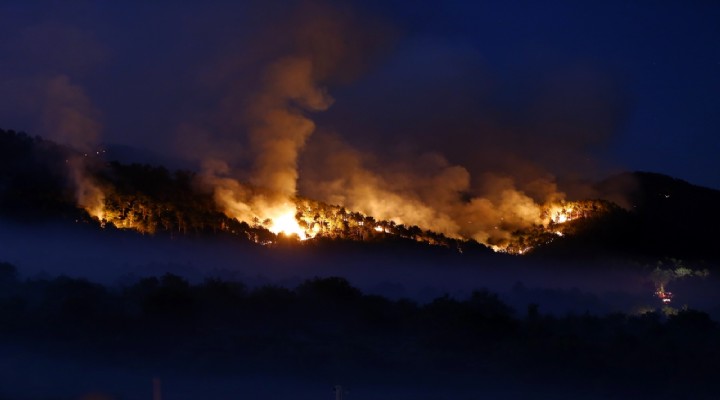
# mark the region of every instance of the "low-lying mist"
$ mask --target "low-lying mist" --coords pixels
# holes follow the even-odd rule
[[[660,300],[652,296],[655,290],[651,274],[654,267],[625,260],[599,259],[568,261],[498,254],[462,254],[446,249],[350,243],[313,244],[312,240],[300,243],[294,241],[269,247],[259,246],[230,237],[201,238],[142,235],[129,231],[101,230],[81,222],[74,226],[46,224],[15,226],[4,223],[0,226],[0,260],[14,264],[23,278],[66,276],[83,278],[111,286],[130,284],[141,278],[172,273],[197,283],[209,278],[243,282],[250,287],[276,285],[292,288],[313,277],[341,276],[366,293],[381,295],[391,299],[408,298],[423,303],[447,294],[458,299],[466,298],[473,290],[487,289],[498,294],[521,315],[530,303],[539,304],[541,311],[559,314],[588,312],[602,314],[613,312],[636,312],[661,306]],[[716,311],[720,296],[711,290],[717,279],[712,275],[703,279],[694,278],[670,283],[669,290],[675,289],[677,307],[687,305],[697,309]]]
[[[266,248],[230,237],[153,236],[77,223],[73,226],[45,224],[16,226],[4,223],[0,227],[0,260],[16,265],[20,279],[8,295],[0,301],[4,322],[0,364],[0,397],[23,399],[95,399],[148,398],[152,392],[152,378],[161,377],[165,397],[176,399],[221,399],[233,396],[305,399],[334,398],[333,385],[342,384],[354,398],[393,399],[499,398],[558,398],[559,394],[585,398],[602,398],[602,393],[629,399],[680,393],[687,389],[683,383],[656,388],[656,377],[675,372],[666,359],[697,360],[696,344],[711,343],[716,327],[703,310],[717,320],[720,301],[715,276],[668,281],[666,289],[676,292],[672,311],[654,297],[653,269],[624,260],[564,261],[492,253],[462,254],[434,247],[345,242],[289,241]],[[695,379],[697,393],[706,393],[715,357],[708,353],[700,364],[687,370],[678,382]],[[105,289],[80,280],[57,278],[63,275],[101,283]],[[627,393],[629,369],[637,390]],[[30,303],[11,299],[17,289]],[[594,366],[601,359],[608,365],[578,370],[588,363]],[[225,286],[219,282],[243,282],[246,286]],[[644,361],[649,357],[662,357],[657,365]],[[332,288],[327,298],[314,290]],[[679,353],[664,353],[675,342]],[[369,297],[344,286],[343,279]],[[183,293],[194,295],[190,303],[183,301]],[[98,304],[83,304],[83,298],[95,299]],[[598,352],[610,345],[611,356]],[[17,309],[24,313],[12,320]]]

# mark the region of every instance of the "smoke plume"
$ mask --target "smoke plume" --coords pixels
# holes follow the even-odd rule
[[[257,155],[254,164],[253,183],[259,187],[263,187],[284,200],[296,195],[296,183],[298,178],[297,163],[298,155],[304,146],[307,139],[315,129],[315,123],[303,114],[303,110],[314,111],[321,111],[326,109],[332,104],[332,100],[325,90],[317,86],[313,78],[313,60],[301,57],[282,58],[268,69],[266,87],[255,100],[249,110],[251,124],[250,131],[251,145]]]
[[[361,152],[344,143],[336,135],[319,135],[307,150],[304,157],[301,191],[304,195],[334,204],[339,204],[377,218],[391,220],[399,224],[413,225],[443,233],[452,237],[472,238],[480,242],[490,244],[500,243],[514,231],[542,222],[542,212],[546,204],[563,199],[564,195],[549,177],[528,182],[526,190],[519,188],[513,177],[486,173],[481,177],[482,187],[475,190],[471,187],[472,176],[464,166],[450,164],[441,154],[429,153],[418,156],[405,156],[392,160],[381,160],[375,155]]]
[[[232,172],[225,162],[214,160],[205,161],[203,177],[213,187],[215,199],[227,214],[245,222],[271,221],[270,229],[275,232],[295,233],[304,238],[304,232],[297,226],[294,199],[297,192],[298,166],[298,156],[308,138],[315,129],[315,124],[303,113],[309,111],[323,111],[332,104],[332,98],[316,83],[313,59],[308,56],[293,56],[283,58],[270,65],[265,73],[264,83],[258,94],[251,99],[251,105],[246,109],[251,150],[255,157],[253,161],[252,190],[228,176]]]
[[[46,85],[45,98],[43,109],[43,122],[45,135],[52,139],[80,151],[82,155],[71,156],[67,161],[69,177],[75,189],[75,195],[77,203],[92,215],[101,219],[104,206],[104,195],[102,191],[89,175],[87,171],[86,160],[88,156],[93,156],[97,148],[102,127],[99,121],[99,113],[93,106],[90,100],[81,87],[70,82],[69,76],[59,75],[48,80]]]
[[[367,79],[360,76],[377,43],[367,39],[372,23],[366,27],[336,9],[308,3],[290,18],[273,23],[274,32],[260,35],[245,58],[234,56],[222,60],[214,71],[203,75],[216,91],[225,81],[227,88],[210,124],[196,130],[185,124],[182,130],[190,135],[200,133],[225,148],[240,149],[235,156],[217,150],[204,160],[203,182],[213,190],[216,201],[228,215],[250,223],[272,220],[265,224],[277,233],[280,219],[293,225],[292,230],[301,231],[294,221],[297,194],[358,211],[376,218],[437,231],[452,237],[472,238],[486,244],[501,245],[513,232],[543,222],[543,213],[551,204],[566,199],[554,172],[563,169],[573,172],[591,168],[585,161],[592,150],[608,139],[623,116],[612,106],[619,102],[602,77],[591,73],[566,74],[571,78],[531,92],[527,100],[506,102],[507,85],[494,85],[475,52],[462,47],[449,47],[443,60],[426,60],[428,43],[416,40]],[[339,85],[359,78],[357,98],[341,93],[336,106],[324,85]],[[260,74],[249,73],[254,65],[264,65]],[[398,80],[398,70],[413,72]],[[432,41],[431,46],[442,47],[444,43]],[[445,73],[437,77],[438,64]],[[247,76],[261,76],[251,83]]]
[[[211,157],[203,163],[203,180],[205,185],[212,187],[216,201],[227,214],[246,222],[255,223],[270,220],[268,227],[275,232],[297,233],[304,238],[304,233],[297,225],[295,203],[299,175],[298,160],[308,139],[317,128],[309,114],[327,110],[334,101],[322,84],[326,81],[341,82],[356,74],[364,63],[358,53],[370,45],[354,25],[349,15],[333,8],[314,3],[305,3],[288,19],[273,24],[279,32],[260,34],[258,42],[268,45],[267,53],[279,53],[272,56],[265,54],[258,59],[270,59],[262,70],[260,83],[252,85],[242,78],[236,79],[220,104],[219,117],[224,123],[246,132],[246,156],[249,160],[249,174],[236,167],[236,160],[229,157]],[[217,75],[228,76],[227,65],[241,65],[236,61],[222,63]],[[230,145],[238,139],[225,135],[219,141]],[[244,177],[249,185],[241,184],[237,177]],[[247,87],[254,88],[253,95],[246,95]],[[359,51],[347,43],[357,46]]]

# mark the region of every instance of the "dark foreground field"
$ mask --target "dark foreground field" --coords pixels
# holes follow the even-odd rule
[[[161,378],[166,399],[274,398],[301,399],[333,398],[332,385],[342,384],[350,391],[345,398],[371,399],[552,398],[717,398],[716,372],[720,366],[720,330],[707,313],[690,309],[650,311],[640,314],[615,313],[602,315],[582,314],[549,315],[536,303],[514,310],[489,290],[478,290],[463,298],[440,296],[426,302],[364,294],[341,277],[311,278],[292,288],[270,285],[249,287],[240,282],[211,278],[195,284],[175,274],[141,278],[107,286],[77,278],[59,277],[20,278],[12,264],[3,263],[1,276],[0,315],[1,352],[0,399],[134,399],[151,398],[151,378]]]

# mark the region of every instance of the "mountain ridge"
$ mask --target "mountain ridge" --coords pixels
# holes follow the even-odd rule
[[[222,234],[265,245],[275,245],[294,240],[289,236],[270,232],[267,221],[241,222],[224,214],[213,201],[212,195],[197,184],[197,173],[185,170],[170,171],[164,167],[145,164],[126,164],[105,160],[103,152],[86,154],[38,137],[33,138],[24,133],[0,130],[0,217],[22,221],[54,219],[94,224],[107,229],[131,228],[145,234],[193,235]],[[517,254],[531,254],[536,257],[574,257],[603,255],[646,258],[675,257],[719,261],[720,253],[712,247],[711,226],[720,226],[720,214],[713,205],[720,204],[720,191],[694,185],[682,180],[650,172],[627,172],[612,176],[594,185],[598,193],[617,193],[620,187],[629,205],[627,210],[608,200],[588,200],[561,202],[544,212],[544,223],[516,232],[505,242],[495,246],[493,250]],[[439,246],[458,252],[490,253],[489,247],[469,239],[453,238],[415,226],[407,226],[373,218],[337,205],[331,205],[298,196],[295,201],[298,212],[295,218],[303,229],[316,231],[316,244],[343,241],[389,243],[391,247],[413,242],[426,246]],[[94,218],[77,205],[66,166],[70,157],[81,157],[84,166],[105,194],[102,218]]]

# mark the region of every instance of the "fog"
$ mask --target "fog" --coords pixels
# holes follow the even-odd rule
[[[201,238],[140,235],[132,231],[102,230],[82,222],[70,227],[48,224],[14,226],[4,222],[0,227],[0,260],[15,264],[22,279],[51,278],[62,275],[85,278],[116,289],[137,283],[139,278],[174,273],[198,284],[209,277],[245,282],[250,288],[275,284],[293,289],[308,278],[341,276],[367,294],[378,294],[392,299],[409,298],[424,304],[446,294],[464,300],[472,290],[486,288],[499,294],[502,301],[515,309],[514,316],[522,320],[529,311],[528,305],[537,304],[542,315],[603,315],[616,312],[636,314],[660,307],[660,300],[653,297],[654,286],[649,277],[650,270],[628,261],[591,260],[567,262],[494,254],[473,255],[398,246],[370,248],[344,247],[341,243],[324,248],[307,243],[264,248],[229,237]],[[543,368],[547,360],[540,359],[516,372],[489,365],[473,372],[435,368],[409,370],[362,366],[352,358],[333,354],[330,363],[341,359],[341,365],[323,365],[322,356],[286,364],[267,359],[261,366],[237,361],[228,365],[200,360],[189,364],[184,354],[177,360],[154,356],[151,344],[122,355],[96,354],[81,345],[66,347],[59,342],[15,339],[0,345],[0,398],[25,399],[147,399],[152,397],[152,378],[160,378],[165,399],[225,399],[231,397],[261,399],[333,399],[333,385],[341,384],[347,390],[346,399],[431,399],[486,398],[503,399],[526,398],[605,398],[602,393],[625,399],[676,393],[682,385],[649,390],[646,384],[635,390],[625,387],[622,379],[610,382],[587,371],[563,377]],[[675,307],[689,306],[720,317],[716,277],[672,282],[669,288],[676,292]]]
[[[265,247],[259,246],[230,237],[201,238],[142,235],[130,231],[102,230],[81,222],[71,227],[47,224],[14,226],[3,223],[0,227],[0,260],[15,264],[22,278],[66,276],[83,278],[111,286],[132,284],[141,278],[173,273],[197,284],[210,277],[242,282],[251,287],[276,285],[293,288],[309,278],[341,276],[365,293],[381,295],[391,299],[407,298],[424,303],[446,294],[464,300],[473,290],[487,289],[498,294],[522,316],[528,304],[537,303],[542,311],[562,315],[569,313],[585,313],[636,312],[657,307],[661,304],[653,295],[655,288],[650,274],[654,266],[625,260],[591,259],[568,261],[496,254],[461,254],[451,250],[408,248],[394,246],[358,247],[351,245],[313,246],[311,242]],[[676,303],[711,312],[716,311],[720,296],[711,289],[717,279],[712,275],[706,279],[694,278],[672,282],[669,289],[676,288]]]

